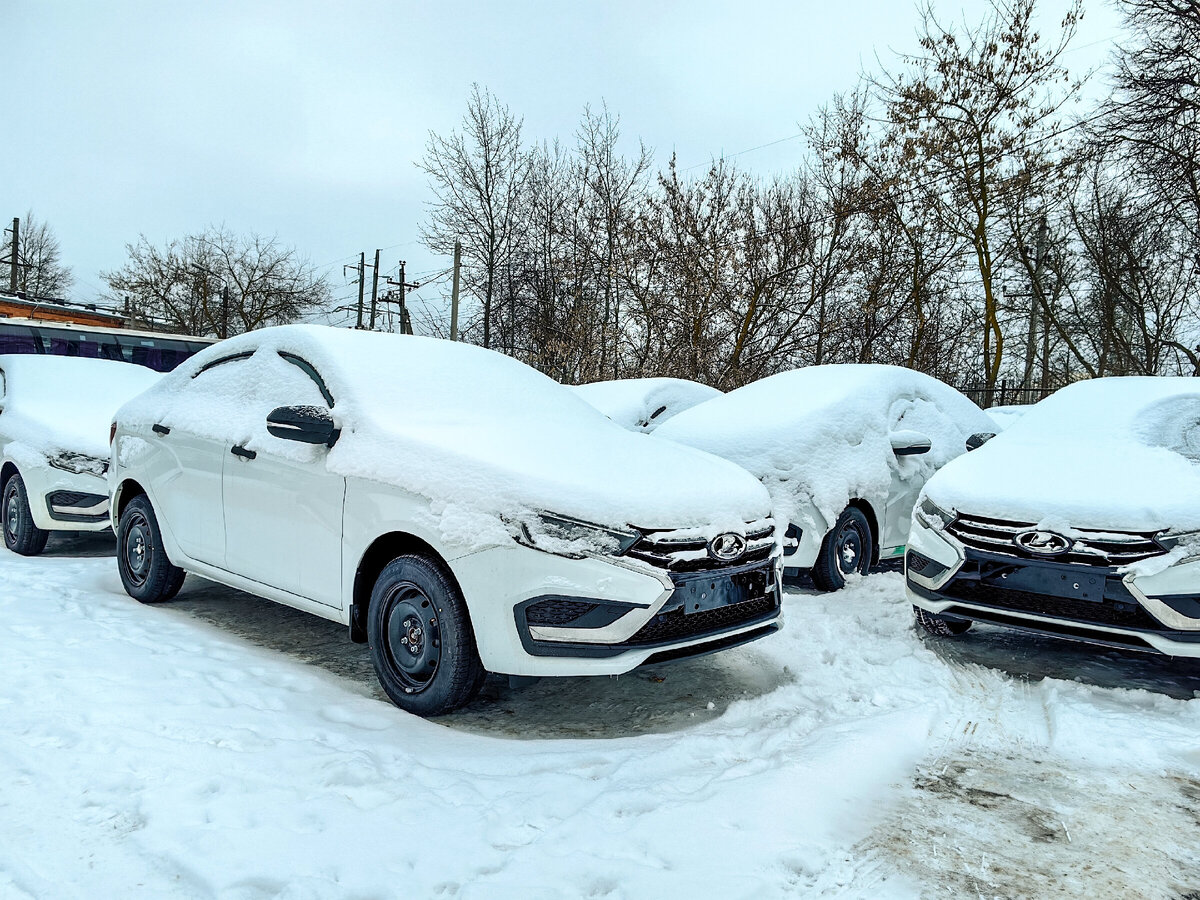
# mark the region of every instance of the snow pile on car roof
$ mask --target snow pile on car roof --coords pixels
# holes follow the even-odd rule
[[[107,459],[110,424],[118,407],[160,380],[160,374],[142,366],[111,360],[45,355],[2,355],[0,360],[5,382],[0,435],[41,454],[69,451]]]
[[[572,390],[594,407],[622,427],[634,431],[652,432],[661,424],[681,412],[720,395],[720,390],[686,379],[659,377],[654,378],[620,379],[573,386]]]
[[[724,460],[625,431],[557,382],[514,359],[470,345],[420,337],[362,332],[311,325],[296,325],[265,329],[222,342],[189,359],[152,390],[121,410],[121,420],[146,426],[156,422],[209,437],[232,440],[258,452],[311,460],[321,453],[330,472],[393,484],[428,498],[444,538],[469,547],[500,539],[496,518],[544,510],[609,526],[739,528],[769,512],[769,496],[744,472]],[[291,443],[268,435],[264,417],[275,405],[325,404],[300,369],[280,358],[280,351],[302,357],[322,375],[333,399],[332,412],[343,433],[332,451]],[[256,350],[252,358],[208,368],[215,360]]]
[[[1015,521],[1066,527],[1145,531],[1167,528],[1200,529],[1200,378],[1143,376],[1103,378],[1075,383],[1042,400],[988,444],[946,467],[926,488],[926,494],[940,506]]]
[[[964,450],[966,437],[975,432],[993,430],[987,416],[959,392],[924,374],[899,367],[869,364],[817,366],[784,372],[743,387],[679,414],[656,431],[656,435],[714,453],[738,463],[763,481],[772,495],[776,518],[808,527],[828,528],[853,498],[868,500],[881,510],[889,491],[893,468],[904,477],[924,477]],[[920,432],[932,440],[931,452],[898,460],[891,450],[890,433],[902,430]],[[806,498],[819,510],[826,523],[805,521]]]

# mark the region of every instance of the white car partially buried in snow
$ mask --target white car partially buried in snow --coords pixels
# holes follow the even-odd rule
[[[101,359],[38,355],[0,355],[0,491],[3,501],[5,547],[24,556],[41,553],[51,531],[100,531],[109,527],[107,480],[109,431],[112,415],[122,403],[159,381],[160,374],[138,365]]]
[[[572,390],[610,419],[628,430],[650,433],[677,414],[722,394],[718,389],[686,379],[663,377],[644,378],[618,379],[573,386]]]
[[[914,517],[906,563],[907,587],[919,623],[932,634],[948,636],[964,633],[975,620],[1093,642],[1200,658],[1200,379],[1184,377],[1101,378],[1071,385],[1035,405],[998,437],[942,470],[927,485]]]
[[[776,631],[780,609],[779,567],[768,493],[749,474],[723,459],[625,431],[555,381],[512,359],[478,347],[423,338],[309,326],[287,326],[252,332],[205,349],[117,413],[110,479],[121,578],[129,595],[146,602],[168,599],[189,572],[349,625],[351,639],[368,642],[380,683],[396,704],[421,715],[446,712],[470,700],[487,671],[517,675],[619,674],[641,665],[732,647]]]
[[[774,519],[784,528],[784,564],[789,574],[809,570],[816,585],[823,590],[841,589],[849,573],[866,573],[874,562],[903,555],[914,502],[929,476],[964,451],[967,438],[979,433],[991,435],[996,429],[986,414],[960,392],[925,374],[885,364],[813,366],[781,373],[742,387],[681,413],[657,429],[656,436],[699,448],[736,462],[762,481],[772,495]]]

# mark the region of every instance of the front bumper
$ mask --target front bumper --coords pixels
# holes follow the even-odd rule
[[[26,487],[31,513],[35,524],[43,530],[60,531],[102,531],[109,527],[109,499],[106,479],[94,475],[73,473],[47,466],[19,468]]]
[[[1177,566],[1153,576],[1122,575],[1116,567],[1037,560],[965,547],[953,537],[914,521],[905,566],[907,594],[913,604],[931,613],[984,622],[1104,645],[1200,659],[1200,563]],[[1192,593],[1159,590],[1191,583]]]
[[[644,564],[609,558],[565,559],[522,547],[489,549],[452,562],[467,600],[482,661],[489,671],[518,675],[561,675],[622,674],[644,664],[661,662],[722,650],[771,634],[779,628],[781,592],[777,557],[740,567],[675,575]]]

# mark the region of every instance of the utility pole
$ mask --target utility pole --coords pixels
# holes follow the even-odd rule
[[[360,261],[358,265],[358,294],[357,315],[356,330],[362,330],[363,326],[364,301],[365,255],[365,250],[360,253]]]
[[[229,297],[228,282],[223,280],[222,293],[222,339],[228,338],[229,334]]]
[[[452,299],[450,338],[452,342],[457,340],[460,277],[461,255],[461,242],[456,240],[454,249]]]
[[[1030,298],[1030,306],[1026,345],[1026,357],[1022,387],[1031,390],[1036,352],[1037,330],[1039,311],[1043,298],[1040,278],[1046,251],[1047,235],[1047,221],[1044,215],[1040,219],[1037,235]],[[1048,322],[1042,321],[1043,343],[1048,345]],[[1046,361],[1043,359],[1043,374],[1042,387],[1046,388]]]
[[[12,240],[10,248],[10,290],[14,295],[17,291],[18,281],[18,269],[19,265],[18,260],[19,236],[19,218],[14,217],[12,221]]]
[[[381,249],[377,249],[375,255],[370,309],[369,326],[370,330],[374,330],[376,318],[378,281]]]
[[[420,283],[414,282],[409,284],[405,279],[405,261],[399,261],[399,281],[395,281],[390,278],[386,279],[386,284],[398,288],[399,297],[398,301],[400,308],[401,333],[408,334],[413,334],[411,320],[407,310],[406,299],[406,290],[414,290],[420,287]],[[385,302],[390,302],[391,291],[383,297]]]

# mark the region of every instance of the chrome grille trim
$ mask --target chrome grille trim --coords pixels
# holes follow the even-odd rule
[[[1156,541],[1154,532],[1116,532],[1094,529],[1071,529],[1082,537],[1063,535],[1073,542],[1070,550],[1057,556],[1048,557],[1029,553],[1017,547],[1013,539],[1020,533],[1037,529],[1038,525],[964,514],[960,514],[946,527],[946,531],[966,546],[1025,559],[1038,559],[1098,566],[1123,566],[1164,554],[1167,550]]]
[[[745,523],[744,530],[734,529],[746,537],[747,547],[742,556],[736,560],[724,561],[712,558],[708,553],[708,544],[719,532],[714,530],[711,534],[706,534],[700,529],[657,530],[639,529],[643,536],[624,554],[628,558],[637,559],[661,569],[672,571],[700,571],[725,568],[770,558],[775,548],[775,524],[771,518]]]

